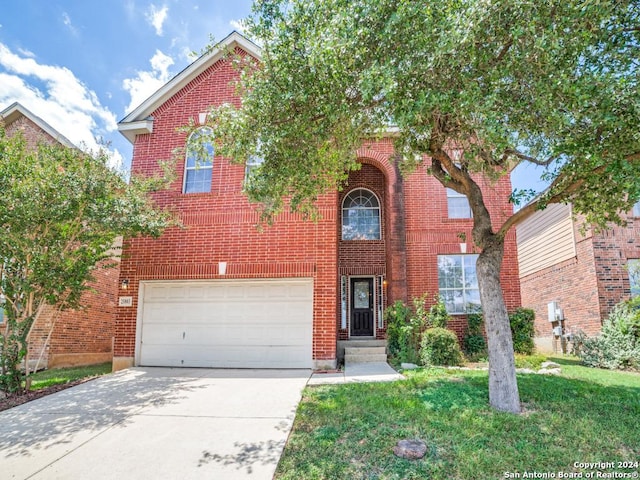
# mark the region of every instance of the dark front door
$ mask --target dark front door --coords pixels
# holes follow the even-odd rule
[[[373,278],[351,278],[350,282],[351,302],[351,336],[374,336],[373,296]]]

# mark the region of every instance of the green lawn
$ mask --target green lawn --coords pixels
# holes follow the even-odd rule
[[[519,375],[518,382],[525,413],[521,415],[498,413],[488,407],[487,372],[432,369],[412,372],[406,381],[383,384],[356,384],[307,387],[298,410],[293,430],[276,473],[276,479],[478,479],[507,478],[505,473],[544,472],[563,472],[594,472],[588,469],[573,468],[574,462],[640,461],[640,374],[605,371],[579,366],[577,361],[569,359],[552,359],[562,364],[563,376]],[[420,438],[428,443],[427,455],[421,460],[411,461],[395,457],[392,450],[397,441],[406,438]],[[610,469],[605,471],[636,472],[640,469],[624,470]]]
[[[32,382],[31,385],[31,390],[39,390],[54,385],[63,384],[89,377],[99,376],[111,372],[112,368],[111,362],[96,365],[55,369],[43,370],[31,375]]]

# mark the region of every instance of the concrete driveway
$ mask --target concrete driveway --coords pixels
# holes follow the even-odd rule
[[[103,377],[0,413],[0,476],[4,479],[88,479],[93,480],[110,479],[271,479],[291,428],[301,393],[311,373],[307,370],[238,370],[134,368]]]

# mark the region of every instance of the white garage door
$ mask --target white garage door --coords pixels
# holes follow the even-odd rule
[[[309,279],[270,279],[266,280],[235,280],[231,281],[144,283],[143,292],[142,315],[139,334],[139,364],[146,366],[167,366],[241,368],[312,368],[312,356],[313,282]]]

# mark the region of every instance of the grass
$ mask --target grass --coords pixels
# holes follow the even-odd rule
[[[111,372],[112,368],[111,362],[96,365],[55,369],[43,370],[31,375],[32,382],[31,385],[31,390],[38,390],[56,385],[63,384],[90,377],[100,376]]]
[[[411,372],[407,380],[393,383],[330,385],[306,388],[298,410],[293,430],[275,474],[276,479],[482,479],[505,478],[505,472],[581,472],[573,467],[574,462],[637,461],[640,455],[640,374],[605,371],[579,366],[576,361],[564,358],[551,358],[562,365],[562,376],[526,374],[517,376],[525,413],[521,415],[498,413],[488,406],[487,372],[437,369],[428,369]],[[411,461],[395,457],[392,450],[397,441],[405,438],[420,438],[427,442],[427,455],[421,460]]]

